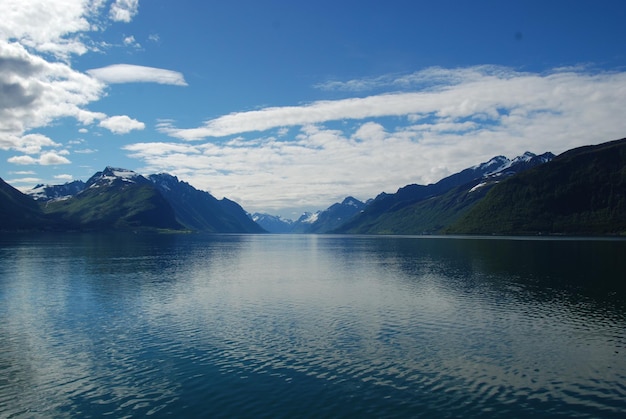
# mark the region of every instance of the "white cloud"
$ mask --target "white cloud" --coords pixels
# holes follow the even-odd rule
[[[92,29],[91,17],[99,11],[102,1],[98,0],[87,1],[61,0],[50,1],[44,0],[2,0],[0,4],[0,39],[15,40],[28,47],[41,52],[52,53],[61,57],[66,57],[71,54],[84,54],[88,49],[76,34],[80,32],[88,31]]]
[[[103,0],[1,0],[0,5],[0,98],[0,149],[17,151],[27,154],[7,159],[13,164],[66,164],[70,161],[62,156],[64,151],[53,151],[45,152],[44,148],[59,147],[55,141],[33,130],[47,126],[62,118],[74,118],[85,126],[101,120],[101,125],[117,133],[124,133],[134,129],[144,129],[144,124],[128,117],[110,117],[104,113],[90,111],[86,106],[104,97],[106,85],[97,78],[72,69],[70,57],[97,48],[85,34],[92,31],[102,30],[107,25],[102,15],[108,2]],[[127,22],[138,12],[138,1],[124,1],[116,0],[109,10],[112,20]],[[181,83],[182,76],[158,69],[151,77],[153,81],[162,82]],[[126,42],[136,43],[133,37],[127,37]],[[86,129],[81,127],[80,132],[87,133]],[[40,154],[37,159],[31,154]]]
[[[77,154],[92,154],[97,152],[99,150],[93,149],[82,149],[78,150],[74,150],[74,153]]]
[[[188,140],[197,140],[209,137],[219,137],[255,131],[264,131],[278,127],[297,126],[341,120],[356,120],[385,117],[408,117],[412,120],[423,118],[433,118],[438,122],[458,122],[465,119],[486,120],[498,125],[510,122],[510,118],[516,115],[523,116],[527,122],[532,122],[545,113],[560,114],[564,117],[583,117],[590,107],[589,98],[594,97],[593,110],[601,114],[612,113],[622,103],[626,86],[626,73],[611,73],[591,74],[569,71],[546,74],[519,73],[491,67],[477,67],[468,69],[450,70],[429,69],[419,76],[425,84],[428,77],[432,78],[427,89],[420,91],[376,95],[360,98],[352,98],[330,101],[320,101],[300,106],[270,107],[258,110],[232,113],[207,121],[201,127],[186,129],[175,128],[172,124],[162,124],[159,130],[173,137]]]
[[[39,158],[35,158],[31,156],[27,155],[17,156],[12,157],[7,160],[9,163],[21,165],[54,165],[69,164],[72,162],[68,159],[59,154],[62,153],[48,152],[40,154]]]
[[[120,22],[125,22],[127,23],[131,21],[133,17],[137,14],[139,5],[139,0],[116,0],[111,6],[109,15],[112,20]]]
[[[623,99],[626,95],[626,73],[588,73],[578,70],[556,71],[546,74],[531,74],[483,67],[457,70],[430,70],[421,75],[426,90],[320,102],[299,106],[266,108],[256,111],[236,113],[213,119],[197,129],[183,130],[175,128],[172,121],[162,120],[156,127],[174,137],[198,142],[143,143],[126,146],[130,156],[143,160],[146,172],[167,171],[219,197],[226,196],[239,202],[248,210],[280,211],[285,215],[287,208],[322,209],[348,195],[363,199],[371,198],[383,191],[392,192],[410,183],[428,184],[499,154],[515,157],[526,151],[559,153],[574,147],[621,138],[626,131],[626,121],[621,113]],[[216,142],[199,141],[203,136],[237,136]],[[261,134],[249,134],[253,130],[266,131]],[[294,127],[286,134],[285,127]]]
[[[95,119],[100,119],[106,115],[84,109],[85,105],[100,98],[103,93],[104,85],[95,79],[74,70],[68,64],[57,62],[49,62],[38,56],[31,54],[21,45],[0,40],[0,99],[0,147],[21,150],[32,145],[33,135],[39,136],[37,141],[43,141],[40,134],[24,135],[27,131],[47,125],[58,118],[73,117],[84,123],[90,123]],[[49,138],[49,143],[40,145],[55,146]]]
[[[187,86],[184,76],[180,73],[175,71],[143,66],[124,64],[117,64],[101,68],[93,69],[87,71],[88,74],[106,83],[112,84],[119,83],[128,83],[149,82],[181,86]]]
[[[11,171],[10,174],[15,175],[34,175],[37,173],[33,171]]]
[[[135,37],[131,35],[124,38],[123,41],[124,45],[127,46],[137,48],[141,48],[141,45],[136,41]]]
[[[59,145],[46,136],[39,134],[30,134],[20,137],[3,137],[7,140],[4,144],[0,135],[0,148],[5,149],[13,149],[28,154],[36,154],[41,152],[43,147],[57,147]]]
[[[450,69],[438,67],[431,67],[408,74],[389,74],[375,77],[356,79],[345,81],[333,80],[317,84],[313,87],[323,90],[354,92],[359,92],[383,89],[415,89],[424,90],[443,85],[451,85],[483,78],[486,75],[493,75],[503,78],[514,77],[516,73],[507,67],[488,65],[480,65],[471,67]],[[582,70],[585,68],[563,68],[562,71]]]
[[[10,185],[23,184],[27,184],[30,186],[29,187],[25,189],[29,189],[34,185],[42,182],[40,178],[32,177],[27,177],[25,178],[16,178],[8,180],[7,183],[12,184]]]
[[[120,116],[115,116],[109,117],[103,120],[98,125],[107,129],[116,134],[125,134],[130,132],[134,130],[142,130],[146,127],[144,123],[131,118],[125,115]]]
[[[60,175],[55,175],[54,178],[61,181],[71,181],[75,178],[72,175],[68,174],[58,174]]]

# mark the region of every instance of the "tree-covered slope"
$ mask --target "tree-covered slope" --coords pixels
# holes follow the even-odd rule
[[[336,229],[336,233],[367,234],[437,234],[454,222],[476,204],[494,184],[506,178],[551,160],[554,156],[550,152],[539,155],[528,152],[512,160],[502,156],[497,156],[488,161],[447,177],[434,184],[428,185],[409,185],[399,189],[395,194],[381,194],[355,217]]]
[[[495,186],[473,209],[447,229],[446,233],[477,234],[579,234],[597,235],[626,233],[626,138],[594,146],[580,147],[561,154],[550,162],[512,177]]]
[[[108,167],[102,172],[98,172],[87,181],[85,189],[74,196],[67,199],[47,201],[41,204],[44,212],[49,215],[57,216],[70,224],[73,228],[81,230],[95,230],[164,229],[183,229],[176,220],[174,212],[169,204],[157,190],[151,182],[134,172]]]
[[[426,199],[420,201],[383,214],[367,223],[356,223],[352,228],[349,222],[340,232],[355,234],[437,234],[467,212],[483,197],[493,184],[473,188],[480,182],[476,181],[468,184],[456,187],[444,194]]]

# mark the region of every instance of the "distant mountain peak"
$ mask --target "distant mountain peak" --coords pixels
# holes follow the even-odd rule
[[[104,170],[93,175],[86,183],[86,188],[92,188],[106,186],[110,186],[116,183],[130,183],[147,182],[147,179],[134,171],[122,168],[107,166]]]
[[[297,221],[299,223],[310,224],[314,223],[318,219],[320,212],[321,211],[318,211],[314,213],[308,212],[304,212]]]
[[[362,202],[358,200],[351,196],[347,196],[342,202],[341,205],[347,205],[356,207],[360,207],[364,204]]]
[[[39,184],[26,192],[27,195],[38,201],[44,201],[68,199],[83,190],[85,186],[85,182],[78,180],[70,182],[61,185],[55,185]]]

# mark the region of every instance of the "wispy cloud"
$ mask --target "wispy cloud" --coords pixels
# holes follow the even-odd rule
[[[552,73],[544,75],[501,70],[494,72],[492,68],[479,67],[467,69],[449,70],[430,69],[414,76],[430,86],[425,90],[377,95],[330,101],[320,101],[298,106],[270,107],[253,111],[237,112],[206,121],[203,125],[195,128],[182,129],[169,124],[163,124],[159,130],[173,137],[188,140],[198,140],[209,137],[220,137],[256,131],[265,131],[280,127],[325,123],[331,121],[389,117],[407,117],[413,120],[428,117],[439,122],[456,122],[467,119],[490,120],[492,124],[506,124],[512,115],[525,115],[526,121],[531,122],[544,113],[562,114],[568,117],[581,117],[587,107],[580,103],[588,103],[590,97],[594,97],[594,108],[596,112],[611,112],[621,101],[626,79],[626,73],[589,74],[569,71]]]
[[[69,181],[73,180],[73,176],[69,174],[60,174],[54,176],[54,179],[62,181]]]
[[[331,80],[317,84],[313,87],[326,91],[363,92],[383,89],[388,90],[395,90],[418,89],[422,91],[443,86],[448,86],[482,78],[487,75],[496,76],[500,78],[514,77],[517,73],[508,67],[489,65],[483,65],[470,67],[450,69],[439,67],[432,67],[407,74],[387,74],[374,77],[361,78],[344,81],[340,80]]]
[[[139,5],[139,0],[115,0],[111,6],[109,15],[112,20],[120,22],[125,22],[127,23],[131,21],[133,17],[137,14]]]
[[[115,134],[126,134],[134,130],[142,130],[146,127],[144,123],[131,118],[125,115],[120,116],[115,116],[104,119],[98,125],[109,130]]]

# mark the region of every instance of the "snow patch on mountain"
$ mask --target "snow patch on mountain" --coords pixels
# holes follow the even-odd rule
[[[316,211],[318,212],[312,213],[306,212],[300,217],[298,221],[302,223],[311,224],[317,221],[319,217],[320,213],[320,211]]]
[[[96,173],[87,183],[89,188],[96,188],[106,186],[111,186],[114,182],[119,181],[127,183],[136,183],[140,179],[145,179],[144,177],[131,170],[107,166],[104,171]]]

